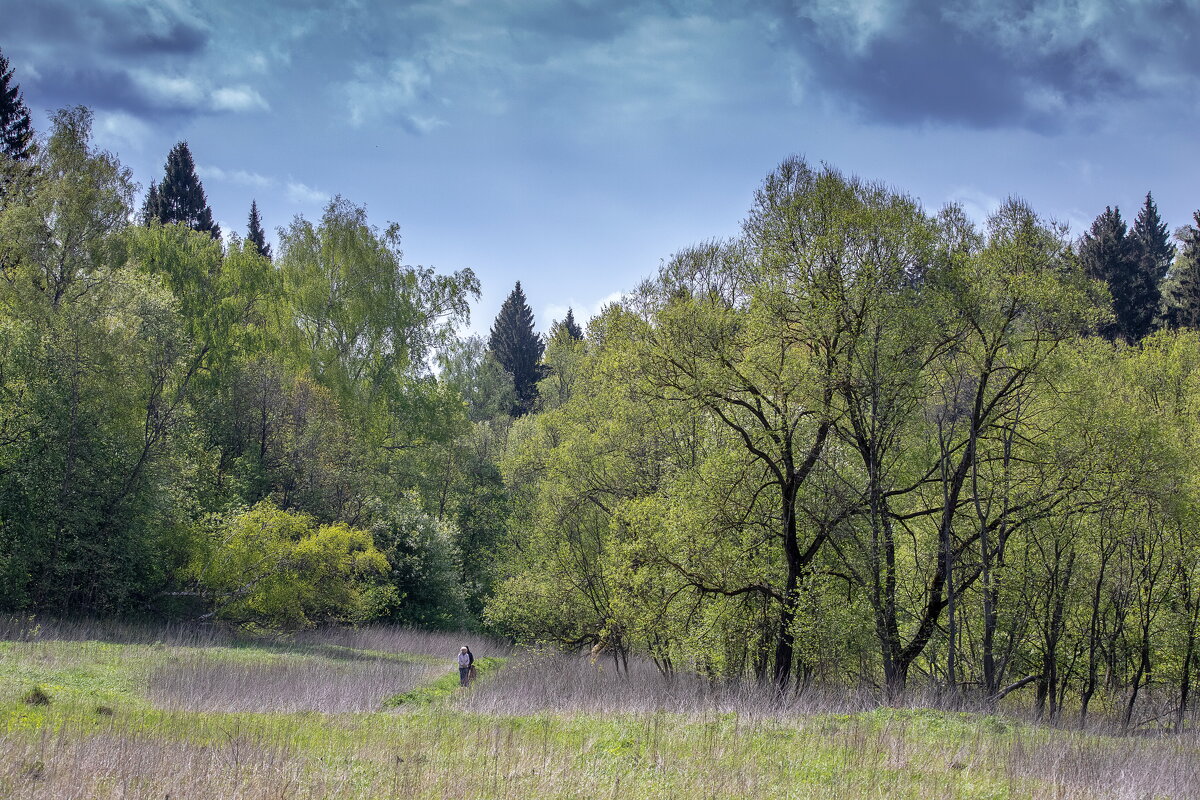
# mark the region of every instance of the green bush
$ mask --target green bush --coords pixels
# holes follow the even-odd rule
[[[320,526],[311,515],[282,510],[265,501],[231,516],[217,516],[199,538],[199,545],[188,567],[189,575],[212,606],[212,614],[248,628],[275,631],[297,630],[325,622],[355,622],[367,617],[370,607],[369,591],[390,566],[367,532],[341,523]]]

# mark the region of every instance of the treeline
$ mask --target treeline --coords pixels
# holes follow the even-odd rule
[[[59,111],[45,140],[24,137],[21,151],[4,150],[0,222],[0,609],[63,614],[177,614],[221,618],[258,627],[293,628],[328,620],[388,619],[430,625],[463,626],[478,618],[486,586],[476,537],[489,538],[504,505],[499,474],[473,451],[472,424],[458,388],[436,377],[431,362],[458,357],[452,343],[479,285],[469,269],[447,275],[403,264],[398,227],[375,228],[361,207],[336,198],[317,221],[297,217],[279,232],[276,254],[268,251],[255,207],[248,236],[219,238],[185,144],[176,147],[138,216],[131,173],[90,142],[91,114],[81,108]]]
[[[546,353],[555,394],[543,397],[543,411],[514,425],[503,461],[514,504],[504,575],[487,612],[493,624],[526,637],[654,658],[664,672],[694,668],[716,677],[754,677],[786,687],[813,683],[873,685],[894,696],[913,681],[995,702],[1020,689],[1049,717],[1104,710],[1132,726],[1151,718],[1185,725],[1197,666],[1200,619],[1200,474],[1195,456],[1200,427],[1200,336],[1191,328],[1198,231],[1187,227],[1176,259],[1150,198],[1130,237],[1107,212],[1078,243],[1017,199],[1008,201],[980,229],[953,205],[931,216],[904,194],[793,158],[767,176],[738,237],[685,249],[629,297],[592,320],[585,339]]]
[[[791,158],[765,178],[739,236],[683,249],[640,287],[581,327],[570,313],[541,337],[519,282],[484,339],[457,335],[479,286],[469,269],[448,276],[404,264],[397,226],[373,227],[362,208],[336,198],[316,222],[296,217],[269,246],[255,205],[245,235],[220,234],[184,143],[139,203],[129,171],[92,145],[86,109],[60,111],[48,136],[36,141],[0,62],[0,611],[176,615],[286,631],[325,621],[391,620],[432,626],[482,626],[520,639],[653,659],[666,674],[692,669],[717,679],[756,679],[789,690],[815,683],[873,685],[894,696],[914,683],[992,702],[1023,697],[1049,717],[1115,714],[1128,725],[1164,720],[1182,729],[1195,714],[1191,693],[1200,667],[1200,333],[1200,228],[1186,225],[1172,239],[1149,194],[1131,229],[1111,208],[1079,239],[1012,199],[980,227],[953,205],[932,214],[900,192]]]

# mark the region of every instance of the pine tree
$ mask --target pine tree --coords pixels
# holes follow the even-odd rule
[[[1130,238],[1118,208],[1106,207],[1105,211],[1097,217],[1088,233],[1084,234],[1079,247],[1079,259],[1088,277],[1105,282],[1113,298],[1114,320],[1101,326],[1099,333],[1110,340],[1122,338],[1132,342],[1131,331],[1135,315],[1135,307],[1131,301],[1136,293],[1136,263]]]
[[[1154,331],[1162,300],[1161,285],[1172,263],[1175,253],[1166,224],[1160,220],[1157,208],[1149,191],[1144,204],[1135,221],[1130,237],[1135,267],[1134,291],[1130,300],[1131,314],[1128,332],[1130,341],[1137,341]]]
[[[583,331],[576,321],[573,315],[573,310],[569,307],[566,315],[563,320],[556,320],[551,324],[549,332],[546,338],[548,342],[567,340],[574,341],[581,341],[584,337]]]
[[[1166,318],[1169,325],[1174,328],[1200,329],[1200,211],[1196,211],[1193,216],[1195,225],[1184,226],[1175,234],[1183,246],[1180,252],[1173,271],[1171,286],[1166,299]]]
[[[503,304],[491,329],[488,347],[500,365],[513,377],[516,399],[511,412],[513,416],[520,416],[533,410],[538,397],[537,383],[544,376],[541,361],[544,350],[544,341],[534,330],[534,317],[518,280],[513,290]]]
[[[582,329],[577,323],[573,315],[573,310],[569,307],[565,318],[563,322],[563,328],[572,338],[578,341],[583,339],[584,335]]]
[[[163,223],[163,208],[157,184],[151,182],[142,210],[141,216],[143,225],[148,227],[155,222]]]
[[[160,221],[165,224],[182,223],[196,231],[207,232],[215,238],[220,238],[220,229],[213,219],[201,182],[196,174],[193,159],[186,142],[179,142],[171,150],[166,161],[164,178],[157,188]]]
[[[30,114],[24,103],[19,85],[11,82],[13,71],[6,57],[0,52],[0,152],[12,159],[19,161],[28,159],[32,154],[33,132]]]
[[[269,260],[272,258],[271,246],[266,242],[265,233],[262,227],[255,199],[252,203],[249,215],[247,239],[256,246],[260,254]]]

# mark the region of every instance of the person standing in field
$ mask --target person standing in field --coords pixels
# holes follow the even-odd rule
[[[458,661],[460,680],[460,685],[464,687],[469,686],[471,680],[473,676],[473,665],[474,657],[467,645],[462,646],[458,655]]]

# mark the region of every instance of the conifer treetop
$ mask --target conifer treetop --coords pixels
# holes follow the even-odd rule
[[[206,232],[216,238],[220,238],[220,229],[214,220],[201,183],[196,173],[193,158],[186,141],[181,141],[172,148],[166,160],[164,178],[148,195],[143,211],[143,219],[150,222],[156,217],[162,224],[181,223],[197,231]]]
[[[247,239],[256,246],[260,254],[269,260],[272,258],[271,246],[266,241],[265,233],[261,223],[259,212],[257,207],[256,200],[252,200],[248,221],[248,226]]]
[[[544,351],[544,342],[534,329],[534,316],[518,280],[513,290],[503,303],[490,332],[488,347],[500,365],[512,376],[517,398],[512,410],[512,416],[520,416],[534,410],[538,396],[537,383],[543,376],[541,361]]]
[[[7,58],[0,51],[0,152],[12,159],[18,161],[27,160],[32,155],[33,141],[33,131],[29,111],[25,104],[18,84],[12,82],[13,71]]]

